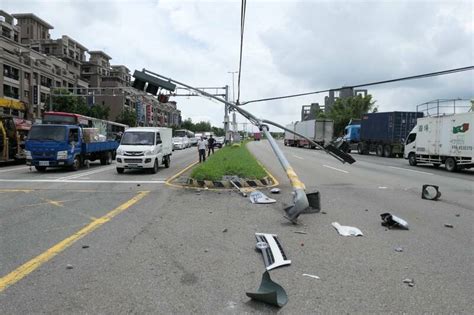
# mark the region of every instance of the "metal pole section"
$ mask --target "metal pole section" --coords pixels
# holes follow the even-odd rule
[[[53,111],[52,97],[53,95],[54,94],[50,93],[49,98],[49,111]]]
[[[225,87],[225,102],[224,111],[225,109],[224,116],[224,127],[225,137],[225,141],[227,144],[230,140],[229,127],[229,108],[227,104],[229,99],[229,87],[227,84]]]
[[[286,218],[295,223],[300,213],[301,213],[309,207],[309,203],[305,191],[305,185],[299,179],[297,175],[282,152],[274,139],[268,129],[267,125],[262,125],[262,130],[267,138],[274,152],[283,168],[284,168],[293,188],[294,192],[293,198],[294,206],[286,209],[285,210],[287,214]]]

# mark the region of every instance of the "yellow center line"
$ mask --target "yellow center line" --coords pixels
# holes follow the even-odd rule
[[[74,234],[63,240],[39,255],[25,263],[10,273],[0,278],[0,292],[4,291],[9,286],[14,284],[22,279],[48,261],[80,239],[93,231],[110,220],[117,215],[126,210],[149,194],[149,191],[142,191],[129,200],[122,204],[105,215],[93,221],[78,231]]]

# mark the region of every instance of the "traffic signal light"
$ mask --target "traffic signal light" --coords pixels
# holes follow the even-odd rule
[[[160,87],[161,88],[172,92],[176,89],[176,85],[172,83],[158,78],[150,75],[142,71],[135,70],[133,76],[135,79],[132,85],[132,87],[146,92],[151,94],[156,95]]]

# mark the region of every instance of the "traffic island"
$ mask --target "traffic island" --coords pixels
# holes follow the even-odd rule
[[[248,150],[245,145],[235,146],[227,146],[217,151],[212,155],[206,159],[205,163],[196,164],[193,169],[181,174],[180,178],[175,178],[175,182],[182,184],[183,186],[199,188],[218,188],[231,189],[235,188],[232,182],[240,188],[251,187],[271,187],[278,184],[275,178],[269,173],[264,168]]]

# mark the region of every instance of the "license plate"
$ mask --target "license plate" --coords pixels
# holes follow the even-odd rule
[[[49,166],[49,161],[39,161],[39,166]]]

